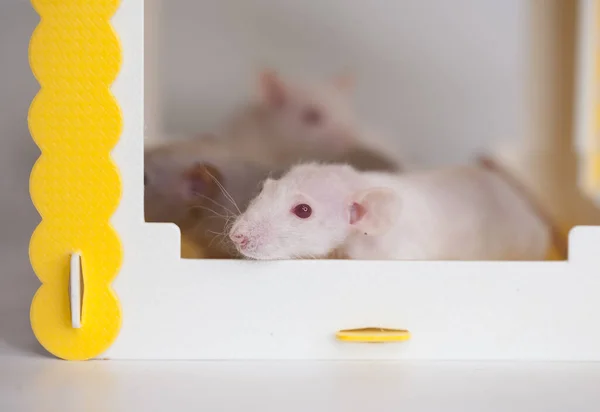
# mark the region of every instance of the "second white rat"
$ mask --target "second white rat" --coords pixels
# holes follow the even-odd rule
[[[243,153],[245,157],[275,168],[286,168],[301,161],[311,161],[347,163],[360,170],[400,171],[398,155],[389,155],[393,152],[373,135],[366,132],[356,119],[351,103],[352,79],[346,75],[340,75],[322,84],[310,84],[284,80],[273,70],[265,70],[260,75],[258,81],[259,98],[245,106],[231,117],[221,134],[233,150]]]
[[[266,180],[261,192],[234,224],[229,236],[243,256],[256,259],[322,258],[335,250],[351,259],[412,260],[543,260],[550,246],[552,231],[531,205],[501,174],[483,166],[471,166],[402,175],[378,172],[360,172],[347,165],[325,165],[311,163],[295,166],[279,180]]]

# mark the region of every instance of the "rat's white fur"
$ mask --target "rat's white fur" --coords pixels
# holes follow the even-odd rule
[[[346,165],[303,164],[293,168],[279,180],[266,182],[264,189],[233,226],[231,235],[242,234],[249,240],[241,252],[248,257],[258,259],[282,259],[298,257],[322,257],[336,249],[351,259],[448,260],[542,260],[550,245],[550,229],[519,193],[497,173],[481,167],[461,167],[403,175],[375,172],[359,172]],[[367,201],[366,214],[379,213],[375,220],[364,219],[365,225],[350,223],[352,205],[364,198],[364,194],[371,192],[379,194],[373,198],[374,204],[387,197],[389,208],[376,211]],[[300,219],[290,212],[298,202],[309,204],[313,210],[312,216],[307,220]],[[379,223],[378,231],[373,231],[372,221]]]

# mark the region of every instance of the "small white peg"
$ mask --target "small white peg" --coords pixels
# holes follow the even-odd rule
[[[70,300],[71,323],[73,328],[81,328],[81,318],[82,296],[81,292],[82,288],[81,281],[82,278],[81,273],[81,257],[80,253],[76,252],[71,255],[70,260],[69,296]]]

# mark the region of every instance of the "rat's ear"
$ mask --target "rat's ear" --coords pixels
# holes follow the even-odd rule
[[[285,83],[279,76],[277,72],[271,69],[264,69],[259,76],[259,90],[260,96],[263,102],[272,107],[281,107],[285,102],[287,98],[287,89]]]
[[[334,86],[340,91],[345,93],[349,93],[353,92],[355,85],[355,76],[350,73],[344,72],[335,76],[332,81]]]
[[[220,190],[219,187],[219,183],[223,185],[223,179],[221,174],[217,168],[207,163],[195,163],[183,173],[183,197],[192,202],[204,196],[213,199],[217,196]]]
[[[349,223],[357,230],[367,235],[378,235],[383,233],[392,225],[398,212],[399,200],[397,194],[389,188],[374,188],[361,191],[355,194],[351,200],[349,218]]]
[[[260,182],[260,186],[261,190],[272,185],[273,185],[274,181],[275,180],[270,177],[268,177],[266,178]]]

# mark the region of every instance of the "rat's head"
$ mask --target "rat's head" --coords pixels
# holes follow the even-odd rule
[[[352,235],[377,235],[383,233],[389,226],[394,217],[396,201],[395,193],[388,189],[378,188],[361,189],[361,175],[348,165],[329,165],[305,164],[294,167],[278,181],[269,179],[264,182],[262,191],[250,204],[246,210],[236,221],[230,231],[230,238],[241,254],[254,259],[279,259],[321,257],[328,255],[332,250],[341,246]]]
[[[220,213],[225,213],[216,206],[214,202],[219,202],[222,193],[218,183],[225,184],[224,179],[219,167],[213,161],[201,158],[191,151],[186,150],[187,144],[177,142],[172,145],[168,145],[146,151],[144,176],[145,214],[146,221],[153,222],[172,222],[184,226],[194,224],[208,216],[215,216],[209,212],[216,209]]]
[[[290,83],[283,80],[275,71],[266,70],[261,73],[259,80],[259,88],[262,105],[267,108],[279,138],[285,139],[288,144],[311,147],[320,146],[327,146],[334,150],[342,151],[352,144],[355,127],[354,122],[354,117],[350,102],[350,95],[353,83],[349,75],[339,75],[326,84],[310,86]]]

